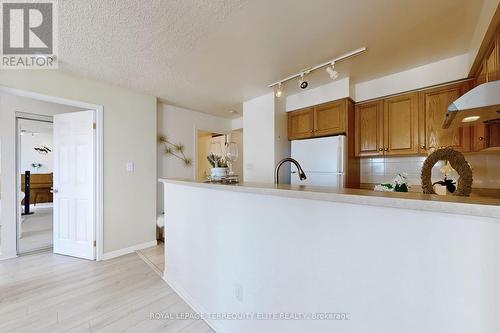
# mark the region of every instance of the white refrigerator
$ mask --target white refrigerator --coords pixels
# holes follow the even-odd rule
[[[345,181],[345,173],[347,157],[347,141],[345,136],[333,136],[329,137],[300,140],[294,140],[291,144],[291,157],[298,161],[306,175],[307,179],[303,181],[299,179],[296,166],[292,164],[291,169],[291,183],[302,185],[325,186],[335,188],[343,188]]]

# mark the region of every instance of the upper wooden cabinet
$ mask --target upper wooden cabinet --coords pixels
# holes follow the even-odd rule
[[[289,140],[300,139],[308,138],[314,136],[314,112],[313,108],[308,108],[299,110],[288,113],[288,136]]]
[[[355,150],[356,156],[374,156],[383,154],[383,101],[376,101],[356,105],[355,110]]]
[[[349,110],[353,108],[353,102],[349,99],[342,99],[335,101],[326,103],[300,110],[288,112],[288,139],[291,140],[342,134],[348,133],[348,116]]]
[[[384,102],[384,151],[385,155],[400,155],[417,154],[419,151],[419,118],[418,93],[412,93],[385,99]]]
[[[347,109],[346,100],[341,100],[319,106],[314,108],[314,136],[325,136],[337,134],[346,132],[346,115]]]
[[[498,80],[498,42],[496,38],[495,39],[491,44],[486,54],[484,62],[486,69],[486,81],[489,82],[493,81]]]
[[[416,93],[411,93],[366,103],[356,105],[355,117],[356,129],[356,155],[361,157],[363,156],[394,155],[404,155],[417,154],[419,151],[419,119],[418,96]]]
[[[421,108],[424,113],[421,121],[422,129],[420,136],[420,141],[422,145],[426,150],[433,149],[437,149],[445,147],[449,147],[462,152],[470,152],[470,128],[466,127],[442,129],[448,106],[467,91],[469,86],[467,82],[425,90],[420,92]]]

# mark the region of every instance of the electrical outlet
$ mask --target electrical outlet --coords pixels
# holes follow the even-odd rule
[[[235,290],[234,288],[235,297],[237,300],[243,303],[243,296],[244,292],[243,287],[241,284],[235,284]]]
[[[126,165],[126,171],[129,172],[134,172],[135,168],[135,166],[133,162],[127,162]]]

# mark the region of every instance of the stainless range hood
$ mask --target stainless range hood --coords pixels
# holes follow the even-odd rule
[[[450,105],[443,125],[443,129],[449,128],[451,126],[462,126],[475,123],[485,123],[500,122],[500,81],[494,81],[479,85],[466,93],[459,98]]]

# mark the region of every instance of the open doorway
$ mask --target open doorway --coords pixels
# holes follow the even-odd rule
[[[197,132],[196,151],[197,149],[196,178],[197,181],[206,181],[211,174],[211,170],[212,166],[206,157],[210,154],[214,154],[227,159],[228,144],[232,144],[236,145],[236,156],[232,162],[231,166],[235,175],[241,180],[243,180],[243,129],[234,130],[228,133],[219,133],[198,129]]]
[[[21,183],[21,190],[18,196],[20,213],[18,223],[18,235],[17,250],[18,254],[22,254],[51,248],[53,244],[53,196],[52,192],[53,182],[53,128],[52,117],[48,116],[35,119],[17,118],[18,132],[18,143],[19,169],[17,181]]]
[[[197,130],[197,147],[196,180],[199,181],[206,181],[210,175],[212,166],[211,165],[207,158],[208,155],[212,153],[221,157],[224,155],[224,151],[227,140],[226,135],[222,133],[216,133],[208,131],[202,130]]]
[[[0,133],[2,154],[1,191],[1,222],[0,236],[1,240],[0,259],[12,258],[17,255],[35,252],[52,248],[54,253],[94,260],[102,260],[102,245],[103,241],[102,226],[102,153],[103,137],[102,126],[103,110],[102,106],[96,105],[7,88],[0,87]]]

